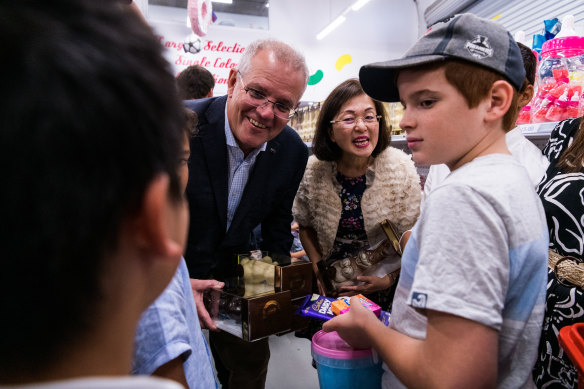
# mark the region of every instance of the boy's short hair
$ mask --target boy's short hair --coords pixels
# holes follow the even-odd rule
[[[178,158],[184,141],[182,105],[176,92],[174,75],[163,55],[163,48],[150,29],[135,13],[114,1],[76,0],[0,0],[0,44],[8,54],[0,63],[0,121],[0,174],[3,184],[0,196],[0,213],[4,227],[0,239],[2,264],[0,274],[0,308],[4,317],[0,339],[0,376],[4,383],[11,377],[30,377],[31,371],[40,376],[74,348],[87,332],[100,325],[104,294],[104,275],[116,267],[108,259],[119,250],[120,236],[129,217],[139,210],[146,190],[158,174],[167,174],[170,179],[170,197],[175,201],[183,201],[178,176]]]
[[[534,85],[537,65],[537,58],[535,54],[532,49],[525,45],[517,41],[517,43],[521,52],[523,62],[526,73],[526,77],[527,83],[523,85],[522,91],[529,85]]]
[[[210,90],[214,88],[215,84],[214,78],[210,71],[199,65],[191,65],[182,71],[177,77],[176,81],[180,96],[183,100],[198,99],[206,97]]]
[[[365,65],[360,69],[359,76],[363,88],[368,95],[381,101],[396,102],[400,100],[396,79],[400,70],[416,68],[423,65],[451,60],[466,61],[474,66],[488,69],[502,76],[519,92],[524,82],[525,74],[520,50],[512,36],[498,23],[469,14],[460,14],[445,22],[438,23],[431,27],[406,53],[401,59],[393,60]]]

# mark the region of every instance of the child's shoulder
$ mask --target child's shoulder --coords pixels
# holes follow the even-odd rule
[[[533,186],[526,171],[517,160],[510,155],[504,154],[491,154],[485,156],[479,157],[455,170],[445,179],[444,184],[439,187],[441,188],[449,186],[451,191],[460,191],[462,187],[467,188],[478,195],[489,196],[493,194],[501,194],[508,190],[514,192],[533,191]]]
[[[498,176],[502,178],[509,177],[522,173],[522,165],[510,154],[505,154],[495,153],[478,157],[467,163],[458,169],[456,170],[464,173],[469,176],[475,176],[480,173],[482,176],[477,178],[485,178],[492,176]],[[502,173],[507,172],[507,175]]]
[[[508,220],[514,220],[523,216],[529,219],[528,214],[532,215],[534,210],[539,210],[540,201],[534,189],[533,183],[524,167],[514,158],[510,155],[504,154],[492,154],[487,156],[480,157],[454,171],[446,178],[441,186],[435,189],[437,196],[433,199],[441,203],[448,202],[456,202],[473,204],[480,206],[487,206]],[[536,218],[538,212],[534,212]]]

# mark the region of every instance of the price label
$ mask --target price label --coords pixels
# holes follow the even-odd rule
[[[538,126],[534,124],[527,124],[525,125],[521,125],[520,127],[523,134],[530,134],[537,133],[538,131]]]

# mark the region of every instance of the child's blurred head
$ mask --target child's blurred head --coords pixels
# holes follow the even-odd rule
[[[537,64],[537,58],[534,53],[532,49],[518,41],[518,45],[520,49],[526,73],[525,81],[521,90],[518,103],[519,107],[522,107],[528,104],[531,100],[533,96],[534,92],[534,87]]]
[[[526,76],[520,50],[512,36],[498,23],[469,14],[460,14],[449,20],[435,24],[410,48],[403,58],[362,66],[359,76],[362,86],[366,93],[375,99],[390,102],[401,101],[397,85],[397,76],[401,70],[431,71],[444,67],[446,80],[462,94],[469,108],[475,108],[488,94],[495,81],[502,80],[508,81],[517,93],[522,87]],[[517,108],[516,98],[503,120],[503,128],[507,131],[514,127]]]
[[[183,194],[188,183],[189,169],[188,165],[190,157],[190,139],[197,134],[198,130],[197,131],[198,118],[196,113],[190,109],[184,107],[185,121],[185,125],[184,130],[182,154],[180,159],[179,172],[180,183]]]

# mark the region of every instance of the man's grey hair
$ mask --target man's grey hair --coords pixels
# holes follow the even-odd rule
[[[242,74],[246,74],[250,69],[252,59],[260,50],[267,50],[274,53],[278,61],[290,66],[296,71],[299,71],[303,73],[305,78],[304,87],[305,89],[307,85],[309,76],[309,72],[304,55],[284,42],[272,39],[260,39],[253,42],[246,47],[242,57],[237,68]]]

